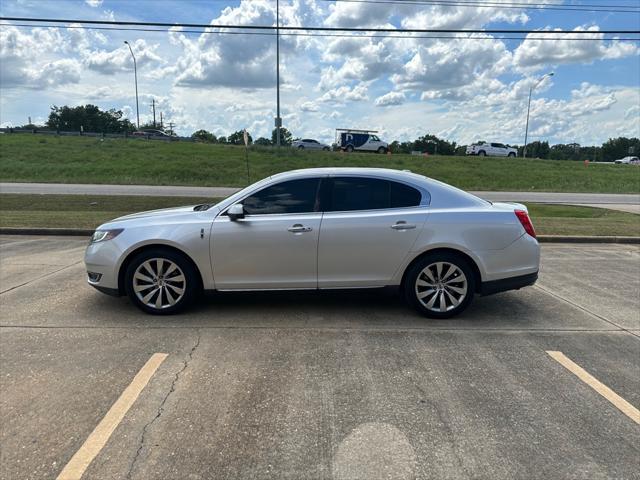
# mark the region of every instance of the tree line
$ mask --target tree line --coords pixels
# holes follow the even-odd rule
[[[29,129],[47,129],[59,131],[80,131],[102,133],[131,133],[136,131],[136,126],[126,118],[121,110],[112,109],[104,111],[94,105],[89,104],[74,107],[64,106],[52,106],[44,127],[30,124],[21,127]],[[640,139],[636,138],[618,137],[610,139],[600,146],[582,146],[576,143],[551,145],[546,141],[535,141],[527,144],[527,157],[558,160],[576,160],[611,161],[630,155],[640,155]],[[467,145],[461,145],[427,133],[413,141],[400,142],[396,140],[390,143],[390,152],[410,154],[414,152],[443,155],[465,155]],[[190,136],[197,141],[209,143],[244,145],[244,130],[239,130],[227,136],[217,136],[206,130],[202,129],[195,132]],[[254,140],[248,133],[248,142],[254,145],[271,146],[276,144],[277,129],[273,129],[271,138],[260,137]],[[294,138],[288,129],[280,127],[281,145],[290,146]],[[173,133],[157,125],[147,124],[140,127],[142,129],[159,129],[169,133]],[[517,146],[518,156],[522,156],[523,146]]]

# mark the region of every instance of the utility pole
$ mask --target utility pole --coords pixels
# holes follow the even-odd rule
[[[547,77],[550,77],[554,75],[554,71],[541,76],[536,83],[530,87],[528,102],[525,133],[525,138],[523,150],[523,158],[526,158],[528,135],[529,118],[530,110],[531,99],[533,90]]]
[[[160,128],[163,129],[163,114],[164,113],[160,112]]]
[[[280,116],[280,73],[279,62],[280,58],[279,35],[279,0],[276,0],[276,55],[277,63],[276,68],[277,90],[277,113],[275,121],[276,131],[276,146],[279,147],[281,146],[281,134],[282,120]]]
[[[128,46],[133,59],[134,65],[135,90],[136,98],[136,104],[137,122],[137,126],[138,130],[140,128],[139,113],[138,90],[137,79],[137,66],[135,57],[133,53],[132,48],[128,41],[125,40],[124,43]]]
[[[173,129],[174,125],[173,122],[169,122],[169,131],[172,135],[174,134]]]
[[[154,130],[156,127],[156,121],[155,104],[155,99],[152,99],[152,103],[153,117],[153,124]]]

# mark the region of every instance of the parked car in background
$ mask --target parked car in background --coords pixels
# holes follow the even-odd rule
[[[500,143],[496,143],[478,142],[478,143],[467,146],[466,155],[488,156],[517,157],[517,150]]]
[[[340,149],[347,152],[359,151],[374,152],[384,154],[388,152],[388,143],[380,140],[375,131],[344,129],[336,129],[337,143]]]
[[[476,294],[485,295],[532,285],[538,277],[540,249],[525,206],[513,203],[491,203],[449,185],[410,172],[375,168],[316,168],[275,174],[246,188],[215,205],[206,204],[139,213],[117,218],[97,228],[84,255],[89,285],[105,293],[128,296],[135,305],[149,314],[174,314],[188,305],[201,290],[263,290],[361,288],[397,286],[411,305],[428,317],[447,318],[464,311]]]
[[[321,150],[328,151],[332,148],[329,145],[321,143],[316,140],[312,139],[299,139],[301,140],[296,140],[292,142],[292,147],[297,148],[302,150],[306,149],[313,150]]]
[[[618,159],[614,161],[617,164],[639,164],[640,162],[640,161],[639,157],[633,156],[628,156],[621,159]]]
[[[172,135],[161,130],[145,129],[146,130],[141,130],[133,132],[133,136],[145,137],[168,138],[174,138],[177,136],[174,134]]]

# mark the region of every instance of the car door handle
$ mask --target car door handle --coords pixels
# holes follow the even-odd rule
[[[397,230],[406,230],[415,229],[417,225],[409,224],[408,224],[404,221],[398,221],[397,223],[391,226],[392,229]]]
[[[288,231],[294,233],[300,233],[309,232],[313,230],[313,228],[311,227],[306,227],[300,224],[296,224],[288,228]]]

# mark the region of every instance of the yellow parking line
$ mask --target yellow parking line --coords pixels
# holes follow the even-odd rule
[[[556,351],[546,351],[549,355],[601,395],[632,420],[640,425],[640,411],[608,387],[599,381],[582,368],[567,357],[562,352]]]
[[[127,412],[136,400],[155,372],[168,355],[163,353],[155,353],[140,370],[129,385],[120,396],[58,476],[56,480],[79,480],[87,468],[106,443]]]

